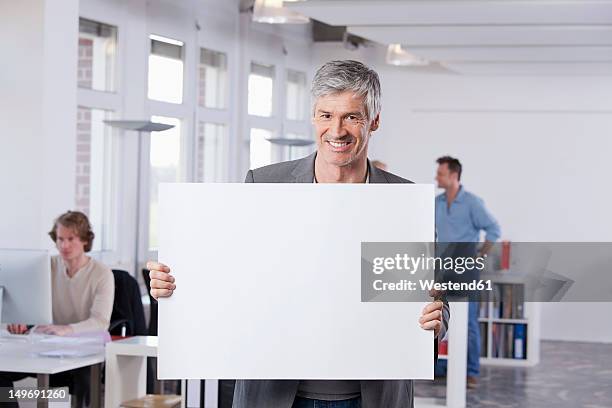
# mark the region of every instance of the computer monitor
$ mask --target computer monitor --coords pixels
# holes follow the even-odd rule
[[[47,251],[39,250],[28,250],[0,249],[0,323],[16,323],[36,325],[52,323],[51,279],[50,266],[50,258]]]

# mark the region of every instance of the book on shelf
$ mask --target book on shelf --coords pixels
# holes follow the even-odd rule
[[[503,305],[502,312],[502,318],[508,318],[512,317],[513,295],[513,285],[502,285],[502,296],[501,304]]]
[[[486,300],[482,300],[480,301],[479,310],[479,317],[482,318],[487,318],[488,316],[488,301]]]
[[[493,318],[516,319],[524,319],[524,289],[523,285],[517,284],[498,284],[493,284],[493,299],[494,297],[492,316]]]
[[[526,337],[527,333],[525,324],[502,323],[494,323],[492,327],[492,357],[497,358],[522,359],[526,359]]]
[[[448,341],[447,339],[445,340],[439,341],[438,346],[438,355],[447,355],[448,353]]]
[[[510,253],[511,245],[510,241],[502,241],[501,253],[500,262],[500,269],[504,270],[508,270],[510,267]]]
[[[514,344],[513,357],[516,359],[526,359],[526,335],[527,337],[526,328],[526,324],[518,324],[514,326],[514,334],[513,338]]]
[[[487,357],[487,348],[488,338],[487,323],[483,322],[481,322],[480,324],[479,322],[480,332],[480,346],[481,344],[480,353],[480,357]]]

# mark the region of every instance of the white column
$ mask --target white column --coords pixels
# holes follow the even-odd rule
[[[149,45],[146,16],[147,4],[146,0],[128,0],[123,7],[124,17],[119,27],[120,47],[121,45],[119,67],[121,71],[120,90],[123,96],[123,105],[122,114],[116,119],[143,120],[149,119],[149,113],[146,106],[147,84],[147,72]],[[148,203],[144,192],[148,191],[148,177],[142,177],[140,191],[136,191],[137,172],[141,171],[137,166],[137,159],[139,138],[135,132],[124,132],[121,137],[123,173],[118,192],[121,198],[121,204],[118,210],[119,222],[122,232],[118,244],[120,251],[120,259],[127,269],[132,271],[134,263],[135,246],[140,243],[139,253],[142,261],[147,250],[145,246],[148,241],[143,228],[139,229],[140,235],[137,242],[136,237],[138,214],[140,214],[140,222],[143,223],[142,216],[149,213],[143,211]],[[147,145],[141,148],[141,164],[148,166],[149,161]],[[136,208],[137,194],[141,197],[140,208]],[[140,277],[140,271],[136,270],[134,276]],[[148,136],[142,139],[148,140]]]
[[[53,245],[45,233],[50,229],[53,218],[74,206],[76,118],[76,81],[78,26],[78,0],[25,0],[0,2],[0,66],[0,189],[4,198],[0,201],[0,232],[0,247],[23,248],[45,248]]]
[[[450,302],[451,318],[449,324],[449,328],[447,380],[447,394],[446,406],[449,408],[464,408],[466,405],[466,383],[467,361],[467,350],[468,302]]]

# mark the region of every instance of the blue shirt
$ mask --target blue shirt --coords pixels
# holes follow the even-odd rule
[[[446,193],[441,194],[436,197],[435,217],[437,237],[438,242],[480,242],[480,231],[483,230],[486,232],[485,240],[495,242],[501,237],[501,231],[499,225],[495,219],[487,210],[484,205],[484,201],[475,195],[466,191],[461,185],[459,191],[449,208],[447,204],[447,197]]]

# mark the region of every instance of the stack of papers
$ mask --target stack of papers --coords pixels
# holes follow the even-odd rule
[[[38,341],[41,342],[39,343],[56,345],[73,346],[85,345],[98,344],[102,344],[99,338],[91,337],[76,337],[54,336],[46,336]]]
[[[97,354],[101,352],[101,349],[92,348],[82,349],[66,349],[57,349],[39,352],[38,353],[39,356],[47,357],[66,358],[74,358],[85,357]]]

